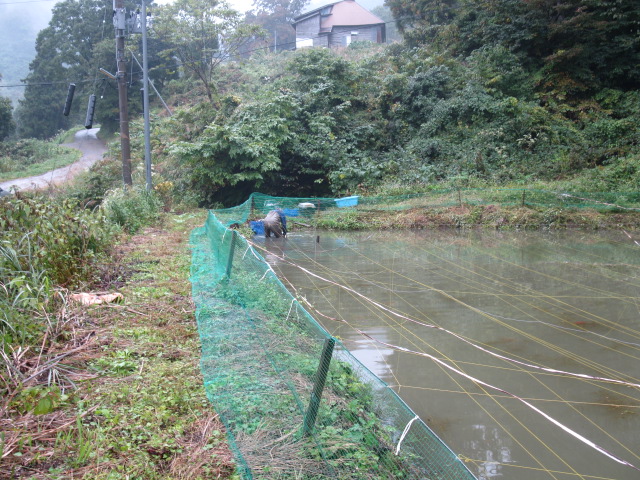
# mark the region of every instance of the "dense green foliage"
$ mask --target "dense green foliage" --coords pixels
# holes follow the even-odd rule
[[[261,47],[225,62],[233,51],[241,51],[254,29],[241,25],[238,14],[218,2],[205,5],[198,0],[186,0],[158,9],[152,33],[158,77],[168,79],[164,92],[175,110],[173,118],[155,118],[153,141],[156,183],[168,180],[180,197],[202,205],[237,204],[257,189],[274,195],[319,196],[369,191],[393,183],[409,188],[439,181],[461,185],[563,182],[563,187],[577,186],[580,190],[637,189],[639,184],[638,126],[640,122],[639,44],[640,7],[631,0],[584,1],[510,0],[388,0],[405,42],[382,47],[358,42],[340,51],[310,49],[274,55]],[[86,75],[92,68],[112,62],[113,41],[96,30],[108,5],[95,2],[73,27],[60,24],[71,5],[58,4],[50,27],[41,33],[30,76],[36,81],[39,73]],[[29,91],[18,116],[23,129],[33,120],[33,134],[47,136],[62,126],[52,88]],[[255,1],[254,19],[271,29],[272,21],[296,14],[305,2]],[[111,111],[107,126],[115,123],[115,90],[105,86],[110,107],[99,107],[101,115]],[[66,59],[80,38],[89,38],[75,61]],[[142,150],[136,124],[132,123],[133,157]],[[35,112],[41,104],[53,109],[50,116]],[[54,56],[51,49],[56,42],[60,45]],[[65,93],[54,93],[61,103]],[[93,183],[109,186],[111,181]],[[90,197],[100,199],[100,191]]]
[[[635,0],[569,0],[562,2],[543,0],[526,1],[518,0],[465,0],[461,2],[425,0],[388,0],[387,2],[411,46],[421,46],[427,42],[437,43],[439,49],[453,55],[468,55],[479,49],[500,46],[515,54],[534,77],[539,91],[558,101],[569,97],[584,97],[601,88],[639,88],[640,38],[638,31],[640,20],[640,5]]]
[[[0,143],[15,132],[15,123],[12,117],[12,109],[11,102],[8,98],[0,97]]]
[[[202,205],[239,203],[251,191],[259,190],[276,195],[309,196],[365,191],[385,183],[401,183],[407,186],[446,181],[500,184],[568,179],[579,174],[581,190],[637,189],[639,184],[637,147],[640,93],[636,90],[602,89],[589,98],[590,109],[571,102],[544,104],[536,94],[535,80],[517,55],[500,45],[483,47],[466,56],[436,57],[429,48],[373,47],[355,44],[340,54],[327,50],[306,50],[278,56],[265,56],[243,64],[226,66],[229,76],[220,110],[203,104],[181,111],[163,127],[166,141],[157,160],[166,165],[159,170],[182,192],[192,192]]]
[[[73,202],[66,200],[56,201],[43,198],[4,197],[0,217],[0,227],[3,231],[2,240],[4,246],[15,250],[22,270],[36,269],[45,271],[54,285],[75,286],[89,278],[92,264],[98,254],[105,251],[112,241],[113,227],[106,224],[102,215],[78,208]]]
[[[276,195],[310,196],[367,191],[385,184],[419,185],[442,181],[460,184],[526,184],[563,180],[565,186],[589,190],[638,189],[639,87],[636,69],[640,53],[637,31],[639,8],[631,1],[553,3],[542,0],[527,3],[520,0],[412,1],[388,1],[406,41],[384,47],[355,43],[343,51],[303,50],[276,56],[260,53],[244,63],[226,64],[220,70],[221,102],[214,108],[202,105],[182,110],[165,128],[167,143],[161,141],[160,170],[176,187],[204,205],[237,203],[255,189]]]
[[[142,188],[138,187],[129,188],[125,189],[121,188],[111,191],[106,197],[102,205],[102,209],[106,217],[109,222],[120,227],[128,233],[136,233],[142,226],[151,224],[157,219],[160,212],[160,201],[153,191],[149,192]]]
[[[0,229],[3,233],[0,245],[0,332],[4,343],[21,342],[32,343],[47,326],[42,317],[55,310],[55,286],[75,287],[94,280],[96,262],[109,250],[115,231],[112,225],[106,224],[102,215],[79,209],[71,201],[57,201],[36,197],[32,198],[11,196],[0,199]]]

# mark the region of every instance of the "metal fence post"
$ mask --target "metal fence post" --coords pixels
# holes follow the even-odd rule
[[[335,340],[332,336],[325,340],[319,365],[315,377],[315,381],[309,405],[304,419],[303,434],[306,435],[312,433],[316,419],[324,386],[329,369],[333,351],[335,344]]]
[[[227,278],[231,278],[230,277],[233,261],[233,259],[235,247],[237,236],[237,232],[238,231],[234,230],[233,231],[227,264],[226,273]]]

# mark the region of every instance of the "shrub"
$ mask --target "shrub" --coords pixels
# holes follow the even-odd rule
[[[55,310],[55,286],[76,287],[93,280],[94,267],[97,260],[110,249],[115,229],[104,221],[104,217],[98,213],[78,208],[77,204],[69,200],[54,200],[41,197],[27,197],[19,195],[0,199],[0,229],[2,236],[0,243],[0,345],[16,342],[30,344],[38,343],[43,331],[52,326],[46,322],[55,321],[56,315],[47,315]]]
[[[55,285],[75,286],[89,279],[91,274],[91,267],[98,256],[108,250],[114,231],[111,227],[105,224],[103,215],[79,208],[73,200],[55,200],[38,197],[17,196],[4,198],[0,210],[0,228],[3,232],[2,246],[14,249],[18,260],[15,271],[44,271]],[[4,275],[0,280],[4,285],[13,278]]]
[[[126,232],[131,234],[135,233],[142,227],[150,224],[158,218],[162,203],[158,196],[152,191],[147,191],[142,187],[129,187],[127,188],[121,188],[110,191],[105,198],[102,206],[102,210],[109,222],[120,227]]]

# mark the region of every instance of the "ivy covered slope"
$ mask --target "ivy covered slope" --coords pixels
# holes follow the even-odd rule
[[[356,43],[341,51],[311,49],[272,54],[256,49],[248,59],[219,65],[209,81],[215,84],[197,96],[199,82],[193,74],[172,82],[165,93],[182,104],[170,119],[157,126],[155,153],[159,173],[201,205],[236,204],[254,190],[290,196],[331,195],[375,189],[394,184],[409,189],[437,182],[454,182],[475,185],[521,185],[580,191],[640,191],[638,132],[640,112],[639,39],[640,5],[630,0],[612,2],[580,1],[556,2],[514,0],[447,2],[388,0],[405,38],[403,42],[384,46]]]

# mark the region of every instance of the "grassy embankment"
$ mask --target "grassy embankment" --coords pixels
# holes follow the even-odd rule
[[[65,167],[79,160],[82,153],[75,149],[61,145],[72,142],[75,134],[80,129],[75,129],[60,134],[50,141],[31,139],[21,140],[14,142],[0,142],[0,182],[44,174],[55,169]]]
[[[322,213],[315,221],[316,227],[335,230],[394,229],[463,228],[483,228],[509,230],[545,230],[574,228],[590,230],[613,229],[636,230],[640,229],[640,211],[619,212],[603,212],[591,209],[574,209],[527,207],[503,207],[492,205],[464,205],[451,207],[414,208],[398,211],[380,211],[368,209],[335,209]]]
[[[102,273],[102,284],[93,288],[123,293],[124,301],[120,304],[82,306],[72,303],[65,291],[65,305],[57,314],[55,331],[51,330],[50,347],[46,354],[48,361],[8,348],[4,359],[22,379],[37,375],[28,388],[17,388],[1,403],[0,478],[180,479],[233,478],[233,463],[225,442],[223,428],[206,398],[198,364],[200,351],[188,279],[190,256],[187,244],[190,230],[203,221],[204,215],[199,212],[179,215],[165,215],[158,227],[149,229],[120,243],[115,249],[112,262]],[[67,389],[46,385],[56,376],[64,378]]]

